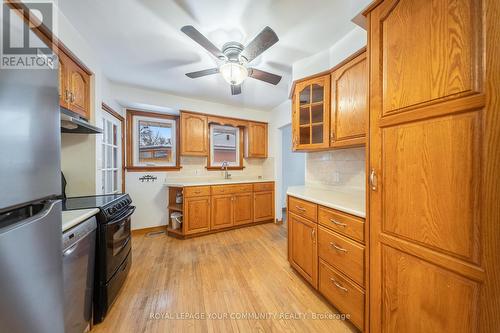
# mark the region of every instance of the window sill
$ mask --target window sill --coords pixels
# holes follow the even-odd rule
[[[148,171],[152,172],[171,171],[178,171],[183,167],[179,166],[159,166],[155,167],[151,166],[134,166],[130,167],[126,167],[125,169],[130,172],[139,172]]]
[[[219,166],[208,166],[205,168],[209,171],[224,171],[226,168],[223,168]],[[229,166],[231,167],[227,167],[227,170],[242,170],[246,167],[242,166]]]

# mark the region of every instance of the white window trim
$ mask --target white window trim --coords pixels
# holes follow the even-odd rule
[[[176,140],[177,136],[176,130],[176,120],[170,119],[157,118],[149,116],[139,116],[137,115],[133,117],[132,132],[132,149],[133,165],[136,167],[164,167],[177,166],[177,144]],[[172,151],[173,161],[170,163],[139,163],[139,139],[138,135],[139,131],[138,125],[140,120],[147,121],[152,121],[160,123],[171,124],[172,142]]]
[[[101,145],[103,160],[102,159],[101,175],[101,179],[105,178],[102,185],[102,194],[114,194],[122,192],[122,174],[121,176],[122,168],[122,151],[123,147],[121,147],[122,141],[121,136],[122,138],[123,132],[122,134],[123,129],[120,121],[111,115],[104,112],[102,117],[103,125],[103,133]],[[107,142],[108,137],[107,134],[107,123],[109,122],[117,127],[117,138],[116,145],[111,143]],[[108,155],[106,151],[106,147],[110,147],[112,152],[115,148],[117,150],[116,163],[116,167],[113,167],[111,162],[111,167],[107,167],[107,161]],[[106,191],[106,178],[109,171],[112,176],[114,171],[116,171],[118,176],[117,179],[117,184],[115,184],[113,175],[111,178],[111,189],[116,188],[116,190]],[[111,153],[113,159],[113,153]]]
[[[218,125],[210,125],[210,166],[213,167],[217,167],[222,166],[222,162],[215,162],[214,159],[214,145],[213,134],[214,128],[236,129],[236,138],[235,136],[236,143],[235,141],[236,147],[236,162],[228,162],[228,167],[240,167],[240,130],[242,130],[238,127]]]

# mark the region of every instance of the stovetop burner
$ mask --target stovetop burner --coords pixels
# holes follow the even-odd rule
[[[63,210],[72,210],[94,208],[99,208],[103,210],[114,203],[115,201],[118,202],[124,199],[129,199],[128,194],[109,194],[107,195],[84,196],[78,197],[74,197],[66,198],[63,202]]]

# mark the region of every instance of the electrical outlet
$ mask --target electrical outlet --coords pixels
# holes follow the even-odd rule
[[[337,184],[340,182],[340,173],[338,171],[334,171],[333,176],[333,182]]]

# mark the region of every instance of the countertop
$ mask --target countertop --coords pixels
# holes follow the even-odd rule
[[[256,178],[246,179],[245,178],[225,179],[220,178],[214,179],[206,178],[208,179],[175,179],[165,181],[165,186],[172,187],[201,186],[215,185],[234,184],[250,183],[267,182],[274,182],[274,179],[264,178],[260,179]]]
[[[366,216],[366,209],[365,204],[366,200],[364,191],[350,188],[341,188],[343,187],[329,189],[313,187],[311,186],[293,186],[287,188],[287,194],[291,196],[312,202],[317,204],[331,208],[360,217],[365,218]]]
[[[95,215],[99,212],[99,208],[94,208],[90,209],[72,210],[62,212],[62,232],[63,232],[77,225],[87,219]]]

